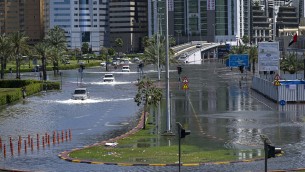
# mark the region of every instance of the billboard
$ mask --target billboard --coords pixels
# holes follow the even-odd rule
[[[240,66],[249,67],[249,58],[248,54],[231,54],[229,57],[229,62],[228,66],[231,67],[238,67]]]
[[[279,43],[277,42],[259,42],[258,45],[258,71],[278,71],[279,69],[280,58]]]

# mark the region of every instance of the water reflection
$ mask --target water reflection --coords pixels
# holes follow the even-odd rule
[[[212,63],[201,65],[186,65],[182,68],[188,73],[189,87],[190,88],[187,92],[178,87],[174,87],[171,91],[172,97],[171,101],[172,107],[173,123],[178,121],[186,128],[191,130],[192,132],[184,142],[191,144],[198,145],[198,147],[213,149],[222,149],[224,148],[233,150],[239,159],[252,158],[262,155],[263,143],[260,137],[261,134],[266,134],[274,144],[284,148],[288,145],[303,145],[305,141],[303,137],[304,133],[304,112],[305,105],[301,104],[289,104],[282,108],[277,104],[269,100],[250,89],[249,80],[241,79],[240,74],[230,71],[230,69],[221,67],[217,63]],[[162,114],[166,114],[164,102],[161,104]],[[302,152],[302,148],[298,146],[297,151]],[[165,130],[165,124],[162,124],[162,130]],[[174,132],[176,132],[176,128],[172,125]],[[162,120],[167,121],[163,115]],[[242,84],[239,84],[240,79]]]

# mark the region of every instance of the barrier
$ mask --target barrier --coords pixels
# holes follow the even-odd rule
[[[27,154],[27,148],[31,149],[32,154],[33,153],[35,149],[35,144],[36,146],[36,150],[39,150],[41,146],[45,150],[46,146],[50,147],[50,135],[46,132],[43,134],[37,133],[35,138],[33,137],[29,134],[22,139],[22,136],[20,135],[17,137],[9,136],[7,140],[3,139],[4,138],[0,136],[0,149],[3,153],[3,157],[6,157],[6,142],[8,142],[11,156],[14,156],[14,140],[15,140],[17,144],[16,143],[15,147],[17,150],[18,155],[21,155],[21,153]],[[66,129],[68,130],[61,130],[61,134],[60,135],[60,131],[53,131],[53,145],[62,143],[67,142],[72,140],[72,133],[70,129]],[[21,147],[23,143],[24,147]]]

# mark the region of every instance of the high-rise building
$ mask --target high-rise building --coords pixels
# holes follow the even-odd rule
[[[231,42],[235,44],[239,42],[237,41],[244,36],[250,34],[251,16],[250,12],[251,8],[250,0],[241,0],[243,1],[229,0],[218,1],[216,0],[168,0],[169,12],[169,19],[168,23],[169,29],[169,34],[175,37],[177,43],[182,43],[192,41],[225,42]],[[148,15],[149,35],[152,35],[158,32],[164,32],[165,18],[164,10],[165,6],[164,1],[156,0],[148,0]]]
[[[109,9],[109,16],[110,38],[110,45],[120,52],[137,52],[143,49],[142,41],[145,36],[147,36],[147,0],[110,0]],[[120,39],[123,40],[123,44],[121,48],[116,45],[116,39]]]
[[[81,49],[83,43],[88,43],[93,52],[97,52],[104,46],[108,46],[108,40],[107,36],[109,35],[108,23],[109,1],[107,0],[45,0],[45,9],[46,31],[52,28],[56,25],[65,30],[66,35],[69,49]]]
[[[44,30],[43,9],[43,0],[38,1],[32,0],[24,0],[14,1],[6,0],[2,0],[0,3],[0,34],[4,33],[8,34],[16,32],[21,32],[25,34],[29,39],[29,44],[33,44],[43,39],[44,34]]]

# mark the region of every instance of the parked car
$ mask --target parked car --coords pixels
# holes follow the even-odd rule
[[[88,98],[89,97],[88,94],[89,94],[86,88],[76,88],[74,91],[73,96],[72,94],[72,99],[77,100],[84,100]]]
[[[130,68],[129,65],[126,65],[122,66],[122,72],[130,72]]]
[[[106,82],[114,82],[115,80],[114,76],[112,75],[114,74],[105,74],[103,78],[103,81]]]
[[[196,44],[196,48],[201,48],[203,46],[200,44]]]
[[[103,66],[101,67],[106,66],[106,62],[101,62],[100,65]]]

